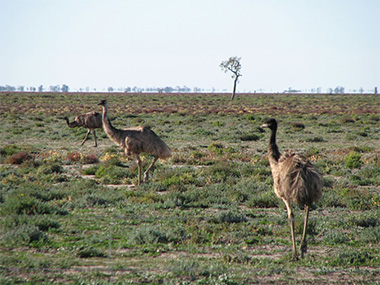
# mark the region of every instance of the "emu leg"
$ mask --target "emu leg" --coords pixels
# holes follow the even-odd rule
[[[285,200],[283,200],[287,208],[288,218],[290,226],[291,232],[291,236],[293,252],[293,259],[297,260],[298,259],[298,255],[297,253],[295,237],[294,222],[294,216],[292,208],[289,202],[284,199]]]
[[[137,162],[138,166],[138,185],[142,184],[141,183],[141,160],[139,156],[140,155],[136,155]]]
[[[93,133],[95,141],[95,143],[94,147],[97,147],[97,139],[95,129],[93,129]]]
[[[300,245],[301,257],[302,259],[304,255],[305,254],[307,253],[307,244],[306,235],[307,227],[309,212],[309,206],[305,206],[305,213],[304,222],[303,233]]]
[[[86,136],[81,144],[82,147],[83,145],[86,141],[88,138],[91,131],[91,129],[88,129],[87,135]]]
[[[158,157],[154,157],[154,158],[151,164],[144,173],[144,182],[146,182],[148,180],[149,176],[148,171],[149,173],[149,170],[153,167],[155,163],[158,159]]]

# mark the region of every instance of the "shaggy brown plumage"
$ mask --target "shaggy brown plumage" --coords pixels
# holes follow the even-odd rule
[[[292,208],[292,203],[296,203],[305,209],[305,215],[303,233],[300,246],[301,254],[301,258],[307,251],[306,232],[310,206],[321,197],[322,181],[321,176],[317,168],[305,157],[299,154],[288,152],[281,154],[276,143],[277,123],[276,119],[268,119],[261,127],[271,129],[271,134],[268,152],[268,157],[272,173],[275,193],[278,197],[282,199],[286,206],[291,230],[291,235],[293,247],[293,256],[296,260],[298,257],[296,247],[294,228],[294,216]]]
[[[149,178],[148,173],[158,159],[166,159],[171,157],[171,150],[159,136],[148,127],[135,127],[124,129],[118,129],[113,127],[108,117],[108,105],[106,100],[102,100],[98,105],[101,105],[103,109],[102,119],[103,123],[103,128],[110,139],[125,150],[127,156],[135,155],[138,163],[138,184],[141,184],[141,160],[139,156],[142,153],[147,153],[152,154],[154,158],[151,164],[144,173],[144,182]]]
[[[80,115],[75,118],[75,120],[70,123],[68,118],[64,116],[64,119],[69,127],[72,128],[79,127],[83,127],[88,129],[86,136],[81,144],[82,146],[88,138],[91,131],[93,132],[95,141],[94,147],[97,147],[97,141],[95,129],[100,128],[102,128],[103,124],[102,123],[102,116],[100,113],[96,112],[88,112],[88,113]]]

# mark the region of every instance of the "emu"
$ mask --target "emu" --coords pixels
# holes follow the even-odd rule
[[[277,126],[277,121],[273,118],[266,121],[261,127],[270,129],[271,133],[268,151],[268,157],[272,173],[275,193],[286,205],[291,232],[291,236],[293,249],[293,258],[298,260],[294,228],[294,216],[292,206],[292,202],[304,207],[305,213],[302,238],[300,243],[301,259],[307,252],[307,248],[306,233],[309,214],[310,206],[320,198],[322,193],[322,182],[321,175],[318,170],[306,157],[292,152],[280,153],[276,141]]]
[[[135,127],[124,129],[116,129],[111,123],[108,117],[108,104],[106,100],[102,100],[98,105],[102,106],[103,110],[102,118],[103,128],[108,137],[118,145],[124,149],[126,155],[129,156],[134,155],[136,158],[138,166],[138,185],[140,185],[142,181],[141,174],[141,160],[139,155],[142,153],[152,154],[154,157],[153,161],[144,173],[144,182],[148,180],[149,176],[149,171],[158,159],[166,159],[171,157],[171,150],[159,136],[148,127]]]
[[[63,118],[66,122],[69,128],[82,127],[89,129],[86,135],[86,136],[82,142],[81,145],[85,143],[88,138],[91,131],[93,132],[95,141],[94,147],[97,147],[97,141],[95,129],[100,128],[102,128],[102,116],[100,113],[96,112],[90,112],[78,116],[70,123],[68,118],[66,117]]]

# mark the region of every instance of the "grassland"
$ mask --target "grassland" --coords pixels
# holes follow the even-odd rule
[[[233,284],[256,283],[377,283],[380,272],[380,107],[377,95],[255,94],[238,94],[236,100],[230,102],[228,94],[180,94],[0,93],[0,283],[71,283],[80,284],[97,283]],[[268,117],[276,117],[279,122],[278,143],[281,150],[292,149],[305,154],[324,174],[323,197],[312,210],[308,232],[309,250],[305,259],[291,262],[291,245],[285,207],[273,192],[270,170],[266,155],[268,136],[259,126]],[[97,104],[101,99],[109,100],[111,120],[116,128],[148,124],[173,150],[172,158],[157,163],[148,182],[137,187],[137,168],[134,161],[125,157],[102,131],[98,131],[98,148],[93,147],[92,135],[82,148],[80,144],[86,129],[69,129],[63,119],[93,110],[102,111]],[[302,209],[296,208],[296,229],[299,240],[302,229]],[[143,156],[143,162],[146,167],[152,157]]]

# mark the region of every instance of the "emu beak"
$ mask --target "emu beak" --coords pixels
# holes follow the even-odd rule
[[[268,124],[265,123],[261,125],[261,128],[268,128]]]

